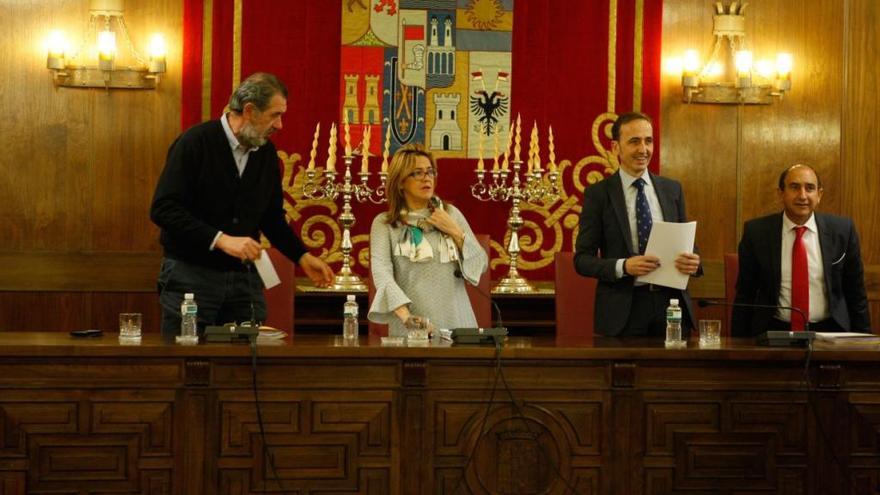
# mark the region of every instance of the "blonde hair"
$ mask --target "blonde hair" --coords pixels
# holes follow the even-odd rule
[[[419,157],[427,158],[436,172],[437,164],[433,154],[420,144],[408,144],[398,149],[395,153],[389,166],[386,189],[388,209],[387,216],[387,223],[393,225],[401,220],[401,211],[406,205],[405,199],[402,188],[403,183],[416,168],[416,162]]]

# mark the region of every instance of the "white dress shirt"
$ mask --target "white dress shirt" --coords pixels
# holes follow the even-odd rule
[[[638,191],[637,187],[633,184],[639,177],[635,177],[625,172],[623,168],[619,168],[619,172],[624,195],[631,238],[633,244],[632,248],[633,252],[638,252],[638,241],[636,211],[636,200]],[[646,170],[641,177],[646,182],[644,190],[651,212],[652,222],[660,222],[664,220],[658,197],[649,174]],[[623,266],[626,258],[622,258],[617,261],[616,268],[616,275],[619,279],[624,276]]]
[[[824,277],[824,268],[819,241],[819,235],[814,215],[812,215],[804,225],[807,229],[804,233],[802,238],[807,254],[809,291],[809,321],[816,322],[826,319],[829,315]],[[781,252],[781,274],[778,303],[779,306],[791,306],[792,274],[792,251],[796,235],[795,228],[799,226],[792,221],[783,213]],[[791,321],[790,310],[780,310],[776,311],[776,318],[782,321]]]

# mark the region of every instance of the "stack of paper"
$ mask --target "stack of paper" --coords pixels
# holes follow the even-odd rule
[[[835,333],[827,332],[817,332],[815,343],[824,346],[836,348],[871,348],[876,347],[880,350],[880,335],[868,333],[842,332]]]
[[[260,326],[257,342],[260,344],[281,344],[287,336],[287,333],[272,327],[264,326]]]

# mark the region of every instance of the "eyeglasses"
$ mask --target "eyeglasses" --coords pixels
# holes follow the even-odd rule
[[[438,175],[434,168],[429,168],[427,169],[417,169],[410,173],[408,176],[416,180],[422,180],[426,177],[434,178]]]

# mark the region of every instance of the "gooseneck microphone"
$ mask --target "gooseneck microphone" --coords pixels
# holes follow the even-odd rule
[[[767,330],[756,336],[756,342],[760,345],[775,346],[807,346],[811,340],[815,339],[815,332],[809,331],[809,321],[805,313],[799,308],[791,306],[731,302],[716,300],[701,299],[697,301],[697,305],[702,308],[712,306],[739,307],[761,309],[788,310],[798,313],[804,322],[804,331],[778,330]]]
[[[461,260],[458,261],[459,266],[453,273],[456,278],[462,279],[465,284],[470,286],[476,290],[480,295],[491,303],[497,316],[497,327],[485,329],[481,328],[460,328],[452,329],[452,341],[461,344],[475,344],[487,342],[493,342],[496,346],[500,346],[508,333],[506,328],[504,327],[500,308],[496,302],[484,291],[478,285],[470,283],[463,275],[461,264]]]
[[[497,323],[498,328],[504,328],[503,321],[500,308],[496,302],[492,299],[490,295],[485,293],[479,285],[473,284],[464,277],[461,269],[459,266],[453,273],[455,277],[463,280],[465,284],[472,287],[483,297],[488,300],[493,307],[497,316]]]
[[[699,307],[717,306],[738,307],[758,308],[763,309],[789,310],[798,313],[804,322],[804,331],[809,331],[809,321],[804,312],[799,308],[791,306],[773,305],[768,305],[752,303],[740,303],[714,300],[700,299],[697,303]]]

